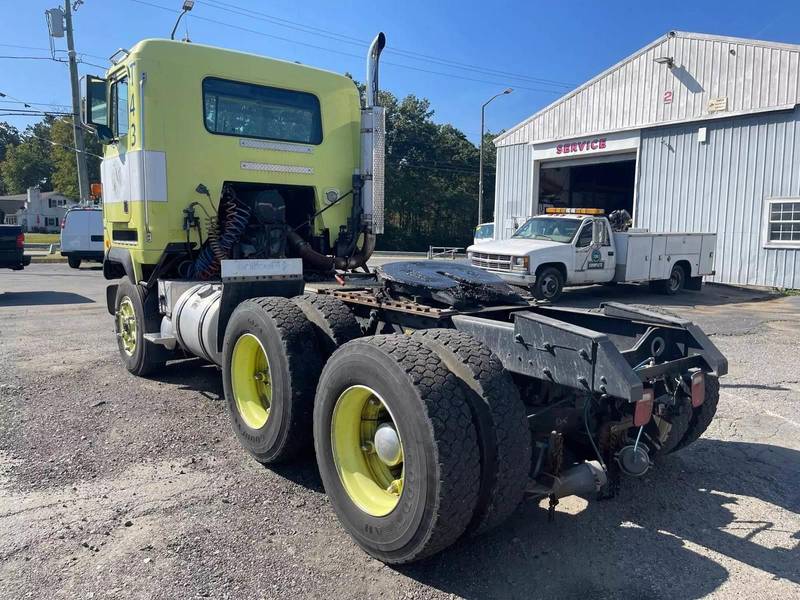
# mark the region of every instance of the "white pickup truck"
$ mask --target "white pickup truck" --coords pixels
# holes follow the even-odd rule
[[[648,282],[659,291],[673,295],[684,288],[700,290],[703,276],[713,274],[716,234],[700,233],[652,233],[645,230],[614,232],[607,218],[598,209],[548,209],[548,214],[532,217],[521,226],[510,239],[485,242],[467,248],[468,259],[472,265],[496,273],[507,282],[528,288],[537,299],[556,301],[565,286],[630,282]]]

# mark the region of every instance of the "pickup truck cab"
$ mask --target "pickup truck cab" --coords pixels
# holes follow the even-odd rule
[[[712,275],[716,234],[674,233],[652,233],[642,230],[615,232],[601,209],[548,209],[548,213],[530,218],[509,239],[482,243],[466,249],[471,265],[496,273],[507,282],[528,288],[537,299],[556,301],[566,286],[647,281],[663,293],[674,294],[685,288],[700,289],[703,275]]]
[[[477,244],[493,240],[494,236],[494,224],[495,223],[491,222],[479,224],[476,228],[475,227],[473,244]]]
[[[24,234],[20,226],[16,225],[0,225],[0,268],[8,268],[14,270],[21,270],[30,263],[31,257],[24,254]]]

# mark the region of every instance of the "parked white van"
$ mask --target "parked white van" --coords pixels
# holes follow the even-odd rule
[[[104,257],[102,207],[76,207],[67,211],[61,225],[61,255],[67,257],[68,263],[71,268],[78,268],[83,260],[98,262],[102,262]]]

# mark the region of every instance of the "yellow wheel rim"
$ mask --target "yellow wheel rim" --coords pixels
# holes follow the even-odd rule
[[[118,330],[118,334],[122,342],[123,351],[130,357],[135,353],[137,340],[137,329],[135,311],[130,297],[124,296],[121,301],[117,312]]]
[[[333,410],[331,429],[331,438],[333,457],[343,487],[354,504],[367,514],[377,517],[386,516],[396,508],[402,495],[404,478],[403,447],[394,419],[382,398],[369,387],[357,385],[349,388],[340,395]]]
[[[269,417],[272,400],[272,381],[269,363],[264,347],[255,335],[245,334],[238,338],[234,347],[231,362],[231,376],[232,388],[238,412],[248,427],[255,430],[260,429],[265,425]]]

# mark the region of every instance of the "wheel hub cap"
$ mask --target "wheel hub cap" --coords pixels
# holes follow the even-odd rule
[[[399,465],[403,460],[402,448],[398,434],[394,427],[391,423],[383,423],[378,428],[375,434],[374,441],[375,452],[383,463],[391,467]]]
[[[272,401],[272,383],[269,363],[263,346],[256,336],[248,333],[239,337],[236,342],[232,354],[230,370],[232,389],[237,409],[242,419],[249,428],[258,430],[264,427],[269,417]]]
[[[137,327],[135,313],[131,299],[126,296],[121,299],[117,313],[118,329],[118,334],[122,343],[123,350],[127,355],[131,356],[135,353],[136,345]]]
[[[402,440],[393,417],[383,399],[370,387],[355,385],[345,390],[338,398],[331,418],[331,447],[334,461],[341,483],[350,500],[360,509],[370,515],[377,517],[386,516],[397,507],[403,492],[405,470]]]

